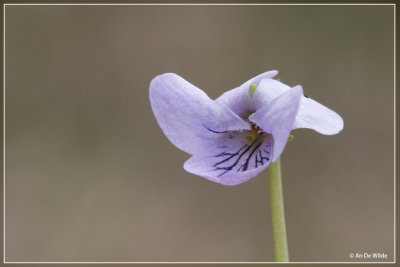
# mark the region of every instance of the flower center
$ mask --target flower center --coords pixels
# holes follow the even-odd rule
[[[251,143],[259,136],[260,136],[266,133],[260,127],[253,123],[251,123],[251,130],[250,130],[248,135],[245,137],[248,142]]]

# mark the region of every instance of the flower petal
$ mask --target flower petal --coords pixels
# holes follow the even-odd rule
[[[335,134],[339,132],[343,129],[343,120],[337,113],[314,100],[306,96],[303,96],[300,101],[299,110],[294,125],[293,129],[302,128],[307,128],[312,129],[322,134],[329,135]],[[278,81],[271,79],[263,79],[260,83],[254,95],[253,96],[254,100],[252,104],[255,110],[259,109],[263,103],[267,103],[276,97],[292,88]]]
[[[294,125],[293,129],[302,128],[307,128],[312,129],[322,134],[329,135],[336,134],[343,129],[343,120],[337,113],[314,100],[306,96],[301,97],[299,109]],[[274,79],[263,79],[259,84],[254,94],[250,105],[253,110],[257,110],[264,105],[268,103],[273,99],[291,89],[292,88]]]
[[[322,134],[329,135],[336,134],[342,130],[344,125],[343,119],[337,113],[314,100],[310,98],[306,97],[302,97],[300,104],[299,111],[297,115],[296,120],[294,124],[294,129],[299,128],[309,128],[314,130]]]
[[[251,106],[252,110],[257,110],[261,108],[269,103],[275,98],[282,94],[291,89],[292,88],[284,84],[277,80],[266,78],[268,79],[263,79],[259,84],[253,96]]]
[[[234,130],[250,129],[249,124],[236,115],[226,107],[209,98],[204,92],[177,75],[172,73],[167,73],[156,77],[151,81],[150,88],[150,100],[152,109],[159,124],[164,133],[173,144],[185,152],[192,154],[206,149],[209,144],[219,133]]]
[[[278,71],[272,70],[259,75],[249,80],[240,86],[231,90],[226,92],[216,99],[215,101],[225,105],[231,110],[240,116],[253,108],[251,105],[253,100],[256,99],[256,95],[258,94],[258,88],[256,89],[255,94],[251,97],[249,93],[249,89],[251,84],[259,85],[260,82],[264,79],[272,78],[278,74]],[[252,110],[255,111],[255,109]]]
[[[249,117],[249,120],[255,123],[259,126],[266,132],[272,134],[274,141],[273,146],[272,161],[275,162],[281,154],[287,142],[290,132],[293,128],[296,116],[298,112],[300,100],[303,94],[302,86],[296,86],[275,98],[269,103],[258,110]]]
[[[251,131],[245,131],[241,132],[234,132],[223,134],[213,144],[209,146],[207,152],[200,155],[195,155],[186,161],[184,165],[184,169],[189,172],[203,177],[209,180],[226,185],[236,185],[244,182],[256,176],[258,173],[267,168],[271,161],[272,147],[272,136],[268,134],[260,135],[249,143],[245,137]]]

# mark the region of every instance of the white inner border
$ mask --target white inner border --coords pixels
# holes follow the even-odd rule
[[[100,6],[105,5],[116,6],[125,5],[148,6],[223,6],[264,6],[268,5],[275,6],[302,6],[306,5],[317,6],[359,6],[363,5],[382,6],[393,6],[394,24],[394,45],[393,50],[394,54],[394,58],[393,62],[394,66],[394,129],[394,208],[394,246],[393,261],[364,262],[360,261],[342,262],[288,262],[295,264],[319,264],[323,263],[346,264],[369,264],[396,263],[396,4],[379,4],[375,3],[367,4],[352,3],[344,4],[309,4],[301,3],[297,4],[281,3],[283,4],[253,3],[246,4],[240,3],[228,3],[224,4],[220,3],[209,3],[205,4],[191,3],[142,3],[110,4],[106,3],[90,4],[39,4],[3,4],[3,263],[8,264],[257,264],[278,263],[276,262],[60,262],[10,262],[5,260],[5,249],[6,245],[5,240],[5,82],[6,78],[5,73],[5,35],[6,31],[5,22],[5,12],[6,6],[14,6],[19,5],[30,6],[34,5],[57,6],[64,6],[68,5],[81,6]]]

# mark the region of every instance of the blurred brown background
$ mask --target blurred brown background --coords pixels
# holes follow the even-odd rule
[[[388,261],[393,261],[393,144],[393,71],[393,6],[6,6],[6,248],[6,261],[273,261],[268,185],[266,171],[247,183],[233,187],[225,187],[185,172],[181,166],[189,156],[169,143],[156,123],[148,99],[148,85],[153,77],[164,72],[175,72],[204,90],[213,98],[264,71],[278,68],[280,80],[290,85],[302,84],[306,94],[338,112],[345,120],[344,130],[336,136],[322,136],[310,130],[296,130],[282,157],[285,205],[291,261],[351,261],[348,253],[383,252],[388,254]]]

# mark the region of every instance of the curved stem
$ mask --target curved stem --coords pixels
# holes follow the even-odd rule
[[[276,262],[289,262],[285,220],[282,187],[281,173],[280,158],[275,162],[270,164],[268,170],[270,193],[271,213],[273,234],[274,250],[275,258]]]

